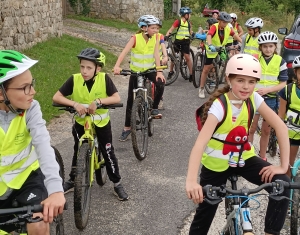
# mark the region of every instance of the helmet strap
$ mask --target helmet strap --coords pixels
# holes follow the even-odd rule
[[[4,98],[4,101],[2,101],[9,109],[12,113],[19,114],[23,113],[25,111],[22,109],[15,109],[11,104],[9,99],[8,98],[4,87],[2,83],[1,85],[1,88],[0,89],[2,90],[2,94]]]
[[[237,100],[233,101],[229,101],[233,104],[240,104],[244,101],[242,100],[234,94],[234,93],[232,89],[230,85],[230,90],[233,95]]]

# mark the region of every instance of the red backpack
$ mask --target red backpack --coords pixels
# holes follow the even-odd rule
[[[221,94],[217,99],[219,100],[222,106],[224,111],[224,115],[222,120],[218,123],[213,133],[222,125],[226,118],[227,114],[227,102],[224,94]],[[244,101],[247,103],[248,111],[248,116],[249,114],[248,121],[248,131],[250,127],[251,126],[254,115],[254,108],[252,103],[250,99],[249,98]],[[206,102],[197,109],[195,114],[196,118],[197,128],[200,132],[203,127],[201,120],[201,114],[203,113]]]

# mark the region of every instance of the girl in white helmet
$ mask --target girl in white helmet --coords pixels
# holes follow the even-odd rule
[[[266,182],[272,182],[278,179],[289,182],[289,177],[285,174],[288,168],[288,162],[289,148],[287,128],[278,116],[266,104],[261,96],[254,91],[256,83],[261,79],[261,67],[259,61],[251,55],[241,54],[236,54],[228,62],[226,69],[226,75],[227,83],[224,87],[219,89],[213,94],[205,105],[204,110],[201,114],[202,128],[190,155],[186,183],[186,191],[188,198],[199,205],[190,228],[189,235],[207,234],[216,212],[218,205],[211,205],[204,201],[202,187],[206,185],[220,186],[226,184],[227,178],[234,173],[241,176],[253,184],[260,185]],[[278,141],[282,154],[280,166],[274,166],[267,162],[256,156],[253,147],[249,143],[247,139],[248,130],[252,120],[249,110],[250,105],[255,110],[259,111],[261,114],[276,131],[278,137]],[[270,197],[265,220],[265,234],[274,234],[278,235],[283,226],[289,204],[288,200],[276,201]],[[222,106],[221,97],[225,98],[227,109]],[[201,163],[200,183],[197,182],[199,167]],[[289,195],[289,190],[285,190],[283,194],[288,197]],[[232,155],[234,161],[229,161]],[[221,121],[223,123],[218,126]]]
[[[276,112],[278,105],[277,92],[284,88],[288,79],[286,63],[283,58],[276,53],[278,38],[276,34],[272,32],[267,31],[260,34],[258,38],[259,49],[261,53],[259,59],[262,69],[262,75],[260,80],[256,86],[256,92],[264,98],[266,103],[270,108]],[[266,153],[270,135],[270,129],[269,123],[264,120],[262,123],[261,131],[260,146],[259,154],[262,159],[267,160]],[[249,140],[253,143],[254,134],[257,127],[260,114],[258,112],[254,118],[250,131]]]
[[[152,15],[142,15],[138,20],[138,26],[140,29],[129,41],[119,56],[117,61],[114,67],[114,74],[120,74],[121,69],[120,66],[123,60],[129,51],[131,51],[130,66],[131,71],[136,72],[143,72],[149,69],[161,66],[160,65],[160,57],[159,50],[160,42],[158,34],[160,22],[159,23],[159,19]],[[126,141],[128,137],[131,132],[131,127],[130,123],[131,117],[131,112],[133,101],[133,89],[136,88],[137,78],[135,74],[130,76],[129,82],[127,103],[126,110],[125,121],[125,125],[123,130],[119,138],[120,141]],[[155,83],[156,88],[156,92],[153,105],[153,108],[150,115],[157,116],[161,116],[158,107],[160,101],[163,95],[165,83],[165,79],[161,70],[156,73],[150,73],[146,74],[149,80]]]
[[[260,52],[258,48],[259,46],[257,40],[263,26],[263,22],[261,18],[255,17],[247,20],[245,24],[246,27],[248,32],[242,36],[241,53],[244,53],[252,55],[256,57],[257,59],[259,56]]]
[[[233,29],[239,37],[243,37],[241,36],[244,34],[243,30],[241,26],[237,21],[237,15],[235,13],[231,13],[230,15],[232,20],[231,22]],[[237,40],[233,40],[233,45],[236,49],[238,46],[238,42]],[[239,51],[235,51],[234,50],[235,54],[239,53]]]
[[[287,120],[291,115],[293,118],[293,122],[298,125],[300,125],[298,116],[300,112],[300,54],[294,60],[292,65],[296,78],[294,83],[291,83],[286,86],[278,93],[280,98],[280,102],[278,114],[282,120]],[[288,125],[289,130],[290,152],[290,165],[293,166],[295,159],[297,155],[300,144],[300,129]],[[288,175],[291,176],[290,168],[288,171]]]

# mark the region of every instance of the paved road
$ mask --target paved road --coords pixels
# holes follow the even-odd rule
[[[92,188],[92,202],[90,210],[89,223],[83,232],[78,232],[74,224],[73,211],[73,192],[66,195],[70,210],[64,212],[66,235],[85,234],[108,234],[112,235],[137,234],[149,235],[156,234],[171,235],[176,234],[184,219],[195,207],[186,197],[184,189],[188,158],[198,132],[196,128],[194,117],[195,110],[201,103],[198,97],[198,90],[193,88],[192,84],[179,77],[175,83],[166,88],[164,96],[165,110],[163,110],[163,119],[155,121],[155,135],[150,138],[148,158],[141,162],[135,158],[130,140],[122,143],[117,140],[124,124],[125,107],[111,112],[112,120],[115,151],[118,158],[124,185],[130,197],[129,201],[120,203],[112,193],[112,183],[108,181],[106,185],[102,187],[94,184]],[[67,173],[69,172],[72,153],[73,140],[69,139],[56,146],[63,155]],[[126,89],[120,90],[123,103],[126,101]]]

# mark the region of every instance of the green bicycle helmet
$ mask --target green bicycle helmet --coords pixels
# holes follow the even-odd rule
[[[82,50],[80,54],[76,56],[79,58],[77,59],[85,59],[91,61],[100,66],[103,67],[105,66],[105,55],[98,50],[99,49],[91,48],[87,48],[83,50]]]
[[[1,84],[8,80],[21,74],[30,68],[39,61],[33,60],[21,53],[13,50],[0,50],[0,84]]]

